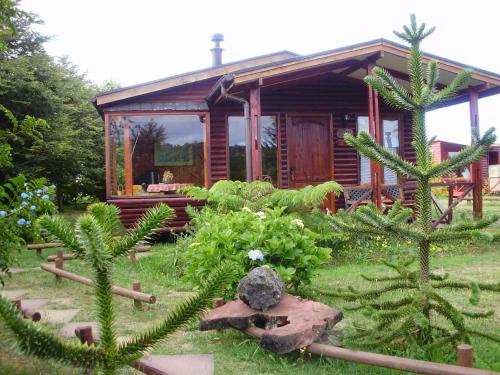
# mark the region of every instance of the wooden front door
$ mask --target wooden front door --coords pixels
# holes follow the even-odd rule
[[[333,155],[332,132],[332,123],[330,115],[314,115],[291,115],[287,117],[287,139],[288,157],[289,179],[291,188],[299,188],[308,185],[315,185],[333,179]]]

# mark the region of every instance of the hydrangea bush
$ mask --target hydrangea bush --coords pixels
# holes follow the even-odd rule
[[[295,289],[304,283],[309,283],[316,269],[330,259],[330,249],[319,247],[315,244],[315,234],[306,228],[302,220],[291,215],[284,215],[285,208],[277,208],[254,212],[246,207],[238,211],[233,211],[222,213],[207,207],[200,212],[190,211],[193,219],[195,230],[185,253],[186,273],[185,278],[191,281],[196,285],[200,285],[210,272],[223,261],[230,260],[237,265],[239,278],[234,281],[231,291],[235,292],[238,279],[242,277],[252,269],[259,266],[269,266],[278,272],[287,285]]]
[[[46,179],[37,179],[28,181],[24,176],[20,175],[10,179],[0,187],[0,271],[8,273],[8,269],[15,261],[15,252],[20,250],[24,246],[27,241],[32,241],[38,237],[38,232],[33,224],[38,217],[44,214],[55,214],[56,208],[53,202],[54,194],[54,186],[46,186]],[[0,282],[3,282],[0,274]]]

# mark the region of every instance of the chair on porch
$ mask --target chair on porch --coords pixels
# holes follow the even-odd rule
[[[344,187],[345,211],[348,213],[352,211],[361,205],[365,205],[371,203],[372,199],[372,187],[368,184],[363,185],[353,186],[348,187]]]

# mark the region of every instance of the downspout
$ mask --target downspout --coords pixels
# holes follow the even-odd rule
[[[243,109],[246,126],[245,129],[245,141],[246,175],[246,181],[251,183],[252,179],[252,143],[251,132],[250,111],[250,107],[249,103],[246,99],[227,93],[227,90],[223,82],[221,85],[221,95],[223,98],[243,105]]]

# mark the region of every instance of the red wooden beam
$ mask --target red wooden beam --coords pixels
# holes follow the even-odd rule
[[[380,144],[380,130],[378,100],[378,96],[372,87],[368,85],[368,95],[369,129],[370,135]],[[380,164],[370,159],[370,178],[372,189],[373,189],[372,200],[379,209],[382,208],[381,185],[381,181]],[[367,69],[368,74],[372,76],[372,69],[376,66],[372,63],[369,63]]]
[[[471,165],[471,178],[474,185],[473,192],[473,213],[474,219],[481,219],[483,215],[482,190],[482,179],[481,160]],[[475,129],[479,132],[479,124],[478,101],[478,92],[472,89],[469,93],[470,113],[471,131]],[[474,142],[474,139],[471,140]]]
[[[251,149],[252,161],[253,168],[252,169],[252,179],[253,181],[261,179],[262,173],[262,163],[261,140],[261,107],[260,90],[260,86],[250,88],[250,117],[252,145]]]

